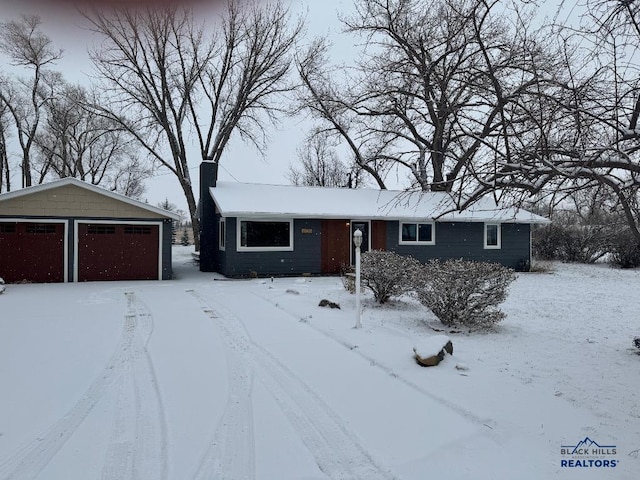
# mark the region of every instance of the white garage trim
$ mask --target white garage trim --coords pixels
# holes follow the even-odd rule
[[[79,227],[78,229],[79,224],[94,224],[117,225],[137,225],[139,226],[158,225],[158,257],[157,261],[158,271],[158,280],[162,280],[162,276],[163,270],[162,266],[163,250],[163,233],[164,225],[162,221],[130,221],[125,220],[121,221],[107,220],[99,220],[83,219],[74,221],[74,263],[74,283],[78,283],[79,267]]]

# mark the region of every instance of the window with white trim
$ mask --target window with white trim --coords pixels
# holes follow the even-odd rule
[[[237,251],[293,251],[293,220],[282,221],[270,220],[254,220],[238,219],[237,236]]]
[[[402,244],[427,245],[435,245],[435,226],[434,222],[414,223],[400,222],[400,236],[399,243]]]
[[[485,223],[484,228],[484,249],[501,249],[501,224],[489,223]]]
[[[225,250],[226,228],[226,223],[224,218],[220,218],[219,221],[219,226],[218,230],[219,238],[219,249],[221,250]]]

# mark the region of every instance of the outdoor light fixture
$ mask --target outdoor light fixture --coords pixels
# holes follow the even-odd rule
[[[360,271],[361,257],[361,247],[363,239],[363,235],[360,229],[356,229],[353,235],[353,242],[354,240],[356,259],[355,257],[356,275],[356,283],[355,287],[356,291],[356,323],[355,328],[361,328],[361,300],[360,296],[361,292],[361,275]]]

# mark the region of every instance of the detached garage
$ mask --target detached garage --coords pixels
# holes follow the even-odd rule
[[[171,278],[171,225],[178,217],[172,213],[72,178],[60,180],[0,195],[0,276],[7,282],[51,282],[125,280],[158,280]]]

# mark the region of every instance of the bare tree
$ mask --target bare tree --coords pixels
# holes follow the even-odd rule
[[[8,129],[9,124],[8,119],[8,108],[0,99],[0,194],[3,190],[3,187],[7,191],[11,191],[11,183],[9,157],[7,145],[9,136]]]
[[[94,30],[104,37],[101,47],[92,53],[92,58],[110,96],[109,108],[97,107],[100,112],[130,132],[157,163],[168,169],[177,177],[187,201],[196,246],[199,250],[199,221],[189,168],[188,135],[193,128],[198,139],[200,159],[219,162],[234,133],[261,148],[265,139],[264,119],[273,120],[278,109],[273,96],[291,88],[284,83],[289,67],[289,55],[301,30],[300,24],[289,30],[289,15],[280,2],[265,4],[230,1],[209,32],[195,20],[193,11],[170,6],[144,10],[118,10],[112,14],[96,13],[87,16]]]
[[[31,151],[41,120],[44,103],[51,93],[55,75],[46,68],[62,57],[62,51],[54,48],[51,39],[40,31],[41,19],[34,15],[24,15],[20,21],[11,21],[0,23],[0,50],[7,55],[13,65],[27,69],[30,73],[30,77],[16,81],[6,79],[0,79],[0,101],[6,105],[13,119],[21,152],[22,187],[32,186],[31,160]]]
[[[315,40],[304,54],[297,58],[297,68],[303,87],[298,93],[297,100],[299,112],[308,112],[321,123],[317,130],[317,134],[330,138],[334,138],[336,142],[343,142],[350,153],[352,161],[356,168],[369,174],[380,189],[386,189],[384,177],[388,169],[382,157],[388,139],[378,136],[369,137],[362,134],[365,125],[350,106],[351,97],[345,84],[341,86],[335,83],[335,79],[340,77],[339,69],[329,67],[328,46],[324,39]]]
[[[369,164],[378,174],[393,167],[406,169],[415,187],[421,190],[466,191],[472,182],[475,165],[487,163],[497,154],[503,151],[508,130],[519,125],[521,112],[515,107],[537,85],[530,65],[545,53],[527,46],[537,41],[525,23],[508,20],[521,14],[518,10],[506,11],[499,1],[467,0],[424,1],[412,0],[358,0],[355,14],[345,20],[347,31],[364,38],[364,51],[353,75],[347,75],[347,89],[332,85],[328,70],[317,59],[322,50],[313,48],[300,63],[301,74],[308,93],[303,105],[330,129],[339,133],[352,148],[362,145],[372,146],[363,160],[356,157],[356,162]]]
[[[100,104],[98,94],[89,92],[82,86],[69,84],[60,79],[52,98],[46,102],[46,120],[35,141],[38,153],[33,164],[38,168],[41,179],[51,174],[59,178],[74,177],[95,185],[99,185],[135,198],[140,197],[144,190],[143,181],[151,174],[151,170],[141,162],[133,145],[133,139],[122,127],[112,120],[98,114],[85,106]]]
[[[292,184],[296,185],[356,188],[360,180],[359,169],[345,165],[339,158],[335,148],[330,145],[327,136],[316,134],[308,138],[302,147],[298,149],[299,164],[290,165],[288,177]]]
[[[557,204],[581,191],[589,190],[608,193],[608,197],[616,200],[613,206],[626,221],[636,241],[640,244],[640,128],[637,121],[640,116],[640,70],[637,63],[640,58],[640,12],[634,2],[593,0],[586,3],[588,8],[580,25],[571,27],[561,26],[549,31],[562,46],[565,66],[552,83],[540,84],[539,95],[523,105],[528,115],[527,123],[535,126],[523,140],[521,154],[497,159],[491,170],[479,175],[480,185],[471,199],[495,189],[534,195],[539,200]]]

